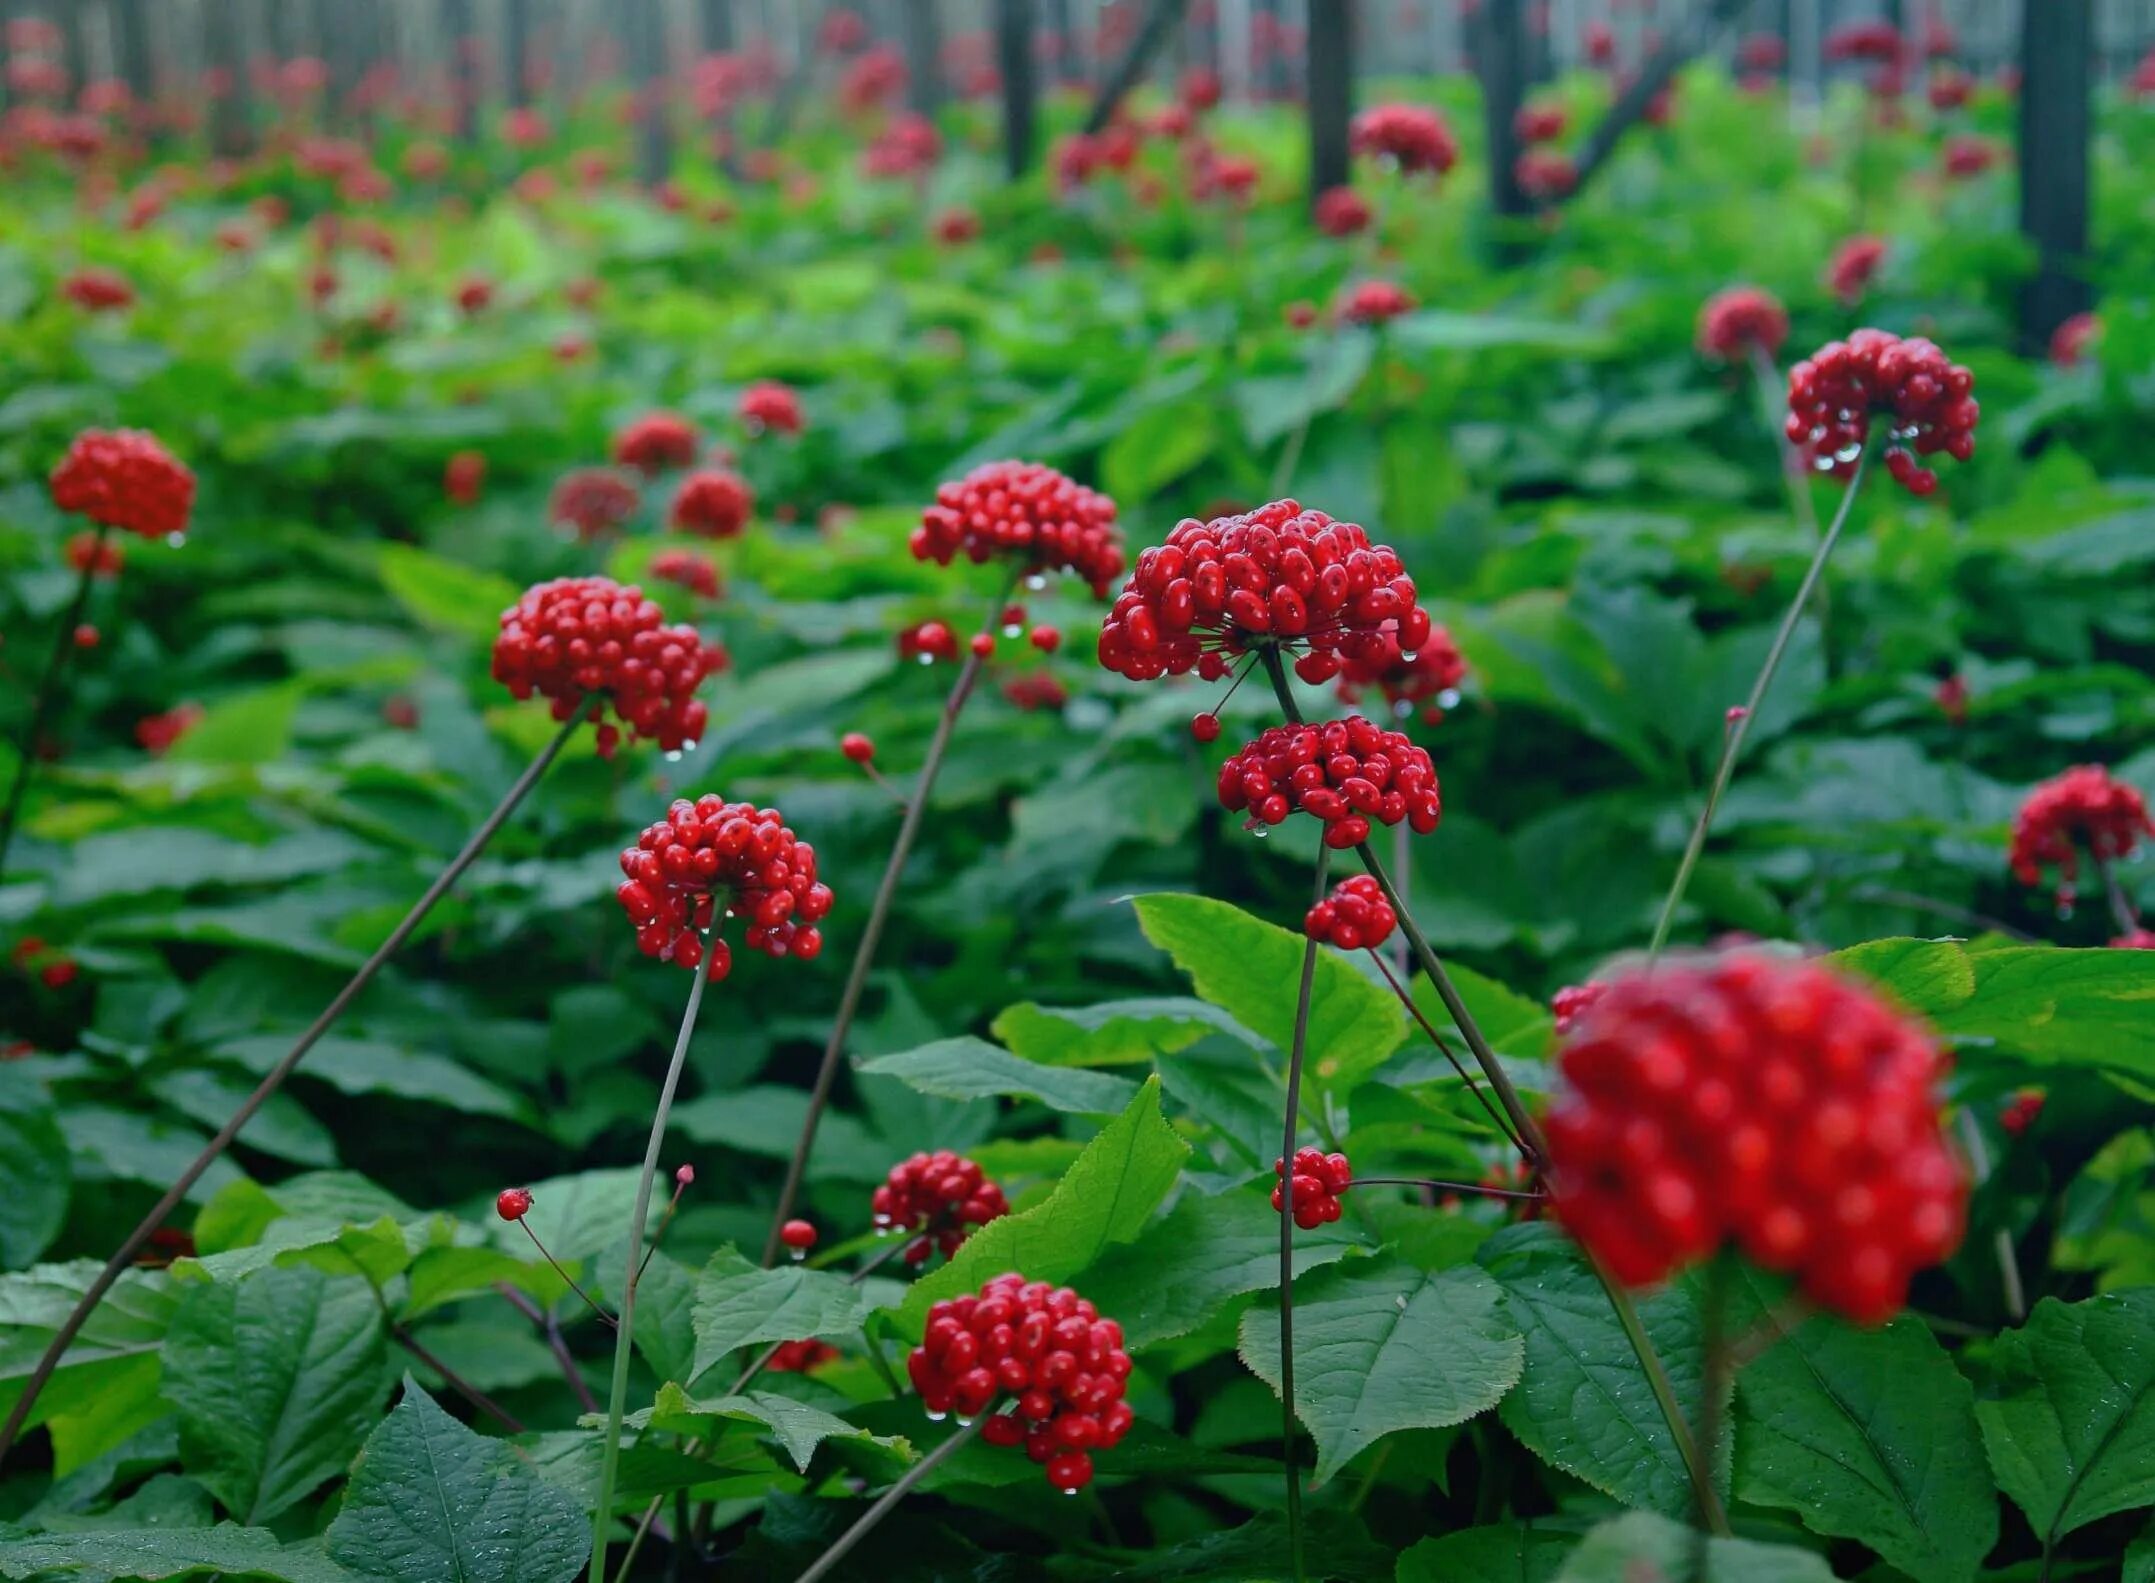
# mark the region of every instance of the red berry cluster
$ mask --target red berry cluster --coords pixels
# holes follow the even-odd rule
[[[1131,1367],[1117,1322],[1100,1318],[1094,1305],[1067,1288],[1053,1288],[1011,1272],[991,1278],[978,1293],[932,1304],[922,1344],[908,1356],[908,1374],[931,1415],[983,1413],[1002,1393],[1016,1396],[1013,1408],[988,1419],[981,1430],[988,1444],[1009,1448],[1022,1446],[1055,1488],[1074,1493],[1093,1479],[1090,1451],[1118,1445],[1135,1419],[1123,1395]]]
[[[1209,681],[1226,675],[1230,658],[1265,643],[1300,653],[1295,672],[1313,685],[1332,680],[1349,661],[1383,653],[1388,639],[1410,653],[1420,650],[1432,628],[1396,552],[1370,542],[1365,530],[1289,500],[1274,501],[1247,514],[1180,522],[1162,545],[1145,549],[1104,623],[1097,651],[1104,667],[1137,681],[1195,672]]]
[[[1627,1285],[1651,1283],[1733,1241],[1759,1265],[1794,1275],[1810,1300],[1862,1323],[1882,1323],[1902,1306],[1912,1275],[1949,1255],[1962,1235],[1967,1186],[1941,1131],[1938,1082],[1948,1062],[1931,1034],[1870,991],[1815,963],[1740,951],[1657,966],[1612,980],[1577,1024],[1559,1055],[1565,1089],[1547,1122],[1556,1214]]]
[[[679,750],[702,734],[709,712],[693,695],[704,679],[729,663],[723,646],[705,641],[691,625],[666,626],[661,608],[638,590],[601,577],[559,579],[533,586],[503,615],[493,654],[492,675],[520,700],[537,693],[551,699],[554,719],[566,721],[589,693],[603,693],[632,739],[654,740],[666,751]],[[609,758],[620,740],[616,726],[605,722],[598,729],[598,751]]]
[[[1437,112],[1419,105],[1391,104],[1372,107],[1356,117],[1351,130],[1352,152],[1390,159],[1406,174],[1425,172],[1441,174],[1452,169],[1459,159],[1459,143]]]
[[[1300,723],[1270,728],[1223,764],[1217,782],[1219,800],[1228,811],[1249,811],[1251,824],[1277,825],[1298,808],[1325,823],[1324,844],[1338,850],[1366,841],[1373,820],[1391,826],[1405,820],[1416,833],[1426,834],[1437,827],[1441,809],[1438,781],[1430,756],[1401,733],[1384,730],[1360,715],[1321,724]]]
[[[979,1164],[947,1150],[916,1153],[894,1166],[872,1196],[871,1207],[876,1228],[916,1234],[902,1252],[906,1263],[921,1264],[938,1248],[948,1258],[972,1230],[1009,1212],[1001,1187],[985,1177]]]
[[[1345,1154],[1335,1153],[1328,1155],[1315,1147],[1303,1147],[1294,1154],[1292,1180],[1294,1221],[1304,1231],[1339,1220],[1342,1212],[1339,1195],[1349,1188],[1354,1173]],[[1283,1179],[1272,1191],[1272,1204],[1276,1211],[1285,1212],[1288,1172],[1285,1159],[1275,1161],[1275,1174]]]
[[[765,1366],[768,1371],[807,1373],[837,1358],[840,1354],[834,1346],[816,1339],[804,1339],[780,1343]]]
[[[131,430],[90,430],[79,433],[49,478],[53,501],[63,511],[79,514],[105,526],[155,539],[185,532],[194,502],[194,475],[149,434]]]
[[[1342,879],[1325,899],[1313,905],[1303,920],[1306,937],[1348,951],[1366,947],[1374,949],[1390,937],[1398,921],[1376,878],[1365,874]]]
[[[708,557],[687,549],[673,548],[660,551],[650,562],[649,573],[652,578],[675,584],[701,597],[715,598],[722,592],[723,584],[718,569]]]
[[[1564,152],[1544,147],[1532,147],[1521,153],[1514,161],[1513,180],[1523,194],[1539,202],[1548,203],[1568,196],[1577,188],[1579,177],[1575,161]]]
[[[449,457],[444,470],[444,495],[452,504],[468,506],[476,503],[482,494],[487,474],[487,460],[481,452],[467,450],[458,452]]]
[[[70,536],[63,547],[63,557],[69,568],[102,580],[118,576],[125,567],[125,553],[119,544],[105,541],[96,532],[84,531]]]
[[[1842,244],[1830,259],[1825,282],[1842,303],[1852,305],[1861,298],[1884,261],[1887,246],[1883,239],[1870,236],[1857,236]]]
[[[1412,293],[1390,281],[1372,280],[1359,283],[1341,301],[1340,312],[1347,321],[1362,324],[1381,325],[1413,311],[1419,305]]]
[[[2011,1095],[1999,1113],[1999,1125],[2008,1136],[2017,1137],[2024,1135],[2039,1116],[2045,1105],[2046,1097],[2044,1091],[2038,1088],[2024,1088]]]
[[[2059,870],[2058,904],[2071,906],[2076,892],[2082,845],[2102,864],[2124,858],[2134,851],[2141,835],[2155,836],[2147,801],[2135,787],[2114,777],[2104,767],[2083,764],[2037,785],[2015,814],[2009,863],[2021,884],[2038,885],[2045,865]]]
[[[2137,926],[2110,940],[2109,945],[2114,949],[2155,950],[2155,930]]]
[[[1567,113],[1563,105],[1556,103],[1522,106],[1517,112],[1514,119],[1515,134],[1520,142],[1527,144],[1537,144],[1557,141],[1563,137],[1568,123]]]
[[[1352,187],[1336,186],[1327,189],[1318,196],[1313,207],[1313,218],[1319,229],[1329,236],[1342,238],[1358,234],[1368,228],[1374,217],[1374,211],[1368,201]]]
[[[646,954],[692,969],[702,961],[704,945],[697,931],[711,929],[719,915],[747,918],[746,945],[771,956],[813,959],[822,949],[822,937],[815,925],[831,909],[832,892],[818,881],[815,850],[785,826],[781,813],[709,794],[695,801],[675,800],[666,818],[647,827],[620,859],[626,879],[615,894],[636,930],[638,947]],[[723,978],[730,969],[730,947],[714,932],[710,941],[712,978]]]
[[[752,385],[743,392],[738,407],[740,418],[755,432],[772,431],[789,434],[800,434],[806,422],[798,397],[790,388],[777,382],[763,381]]]
[[[1396,624],[1390,624],[1379,634],[1382,643],[1343,662],[1336,693],[1344,702],[1358,703],[1365,689],[1376,687],[1396,714],[1404,715],[1420,705],[1423,722],[1437,724],[1467,672],[1466,660],[1446,628],[1435,626],[1412,656],[1402,652],[1396,637]]]
[[[1942,152],[1943,171],[1950,178],[1963,179],[1980,175],[1990,170],[2002,160],[2003,153],[1999,145],[1988,138],[1972,135],[1957,135],[1947,139]]]
[[[1853,473],[1875,416],[1888,424],[1886,465],[1893,478],[1912,493],[1924,497],[1936,490],[1937,476],[1916,459],[1944,453],[1964,462],[1972,456],[1979,409],[1971,394],[1974,379],[1966,368],[1951,363],[1937,346],[1924,338],[1904,339],[1870,328],[1829,344],[1791,369],[1786,435],[1823,469],[1845,478]]]
[[[704,469],[689,474],[681,483],[671,506],[670,521],[675,530],[714,539],[739,536],[753,512],[754,498],[750,487],[739,475],[724,469]]]
[[[1704,304],[1698,318],[1696,343],[1702,354],[1729,362],[1748,356],[1754,345],[1770,357],[1777,353],[1790,331],[1786,308],[1771,294],[1756,287],[1736,286],[1717,293]]]
[[[135,292],[130,282],[118,272],[104,267],[89,266],[67,277],[61,287],[63,295],[71,302],[89,312],[103,312],[132,306],[135,300]]]
[[[958,481],[943,483],[908,541],[914,558],[949,566],[960,552],[977,565],[1002,555],[1032,573],[1068,569],[1082,578],[1101,596],[1126,565],[1113,502],[1106,496],[1073,481],[1056,469],[1036,463],[1009,461],[981,465]]]
[[[939,660],[955,660],[958,652],[957,638],[948,625],[940,621],[930,620],[902,630],[897,636],[896,642],[900,657],[930,663]]]
[[[573,527],[582,539],[592,539],[621,526],[636,511],[640,498],[635,486],[612,469],[594,467],[574,470],[559,479],[552,490],[549,506],[550,521]]]
[[[623,429],[614,440],[612,454],[616,464],[637,468],[648,476],[688,467],[694,462],[699,442],[697,432],[688,421],[675,413],[660,411],[640,418]]]
[[[2049,345],[2049,356],[2053,364],[2062,367],[2078,366],[2088,355],[2099,334],[2100,324],[2094,313],[2083,312],[2072,316],[2061,322],[2053,332]]]
[[[1579,1021],[1591,1007],[1599,1001],[1607,987],[1606,982],[1590,980],[1582,984],[1565,986],[1558,989],[1552,998],[1552,1009],[1555,1033],[1560,1037],[1569,1035]]]

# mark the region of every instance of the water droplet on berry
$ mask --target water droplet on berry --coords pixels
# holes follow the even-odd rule
[[[1861,443],[1843,446],[1834,453],[1835,461],[1843,464],[1853,462],[1861,455],[1862,449]]]
[[[1079,1492],[1075,1489],[1064,1489],[1060,1492],[1067,1498],[1075,1498]]]
[[[1025,585],[1029,590],[1036,592],[1043,590],[1047,587],[1047,579],[1043,574],[1035,573],[1026,578]]]
[[[806,1256],[806,1249],[793,1248],[789,1250],[791,1260],[796,1263],[804,1262]]]
[[[961,1428],[970,1428],[975,1418],[964,1414],[958,1414],[954,1421]]]
[[[1457,707],[1461,700],[1462,695],[1458,688],[1445,688],[1438,693],[1436,701],[1441,708],[1450,709]]]
[[[947,1413],[930,1409],[926,1413],[927,1419],[932,1422],[942,1422],[948,1417]]]
[[[1260,822],[1250,828],[1250,833],[1257,839],[1262,840],[1268,838],[1270,831],[1269,827]]]
[[[683,752],[679,749],[665,751],[663,755],[664,761],[668,763],[679,763],[683,757]]]
[[[1398,699],[1393,701],[1391,708],[1395,718],[1404,721],[1412,715],[1414,707],[1412,703],[1405,699]]]
[[[165,541],[169,547],[176,549],[183,547],[186,541],[185,533],[175,531],[167,535]]]
[[[924,667],[931,666],[934,662],[934,657],[929,654],[923,653],[916,656],[916,663]]]

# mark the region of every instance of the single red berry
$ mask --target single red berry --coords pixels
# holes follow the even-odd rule
[[[678,1186],[684,1189],[693,1184],[696,1175],[693,1165],[685,1163],[675,1171],[675,1179]]]
[[[941,621],[929,620],[901,631],[897,638],[897,646],[901,657],[918,659],[924,665],[940,660],[955,660],[958,650],[956,635]]]
[[[476,503],[481,498],[487,474],[487,461],[482,453],[467,450],[454,453],[445,465],[444,492],[447,499],[454,504],[468,506]]]
[[[498,1195],[496,1205],[498,1215],[505,1221],[518,1221],[528,1214],[533,1204],[533,1197],[529,1189],[519,1187],[504,1190]]]
[[[65,988],[79,976],[80,968],[78,963],[70,958],[62,958],[46,963],[40,971],[40,979],[46,987],[56,991]]]
[[[1194,716],[1190,723],[1190,731],[1193,738],[1200,743],[1210,744],[1220,736],[1221,722],[1216,714],[1206,712]]]
[[[970,653],[982,658],[990,657],[995,650],[996,640],[993,633],[983,631],[974,635],[969,642]]]
[[[1058,628],[1048,625],[1038,625],[1033,627],[1029,635],[1029,640],[1036,649],[1043,653],[1054,653],[1061,643],[1062,635]]]
[[[74,646],[79,649],[89,649],[98,646],[101,640],[101,634],[95,624],[83,623],[76,626],[72,635]]]
[[[841,736],[840,749],[844,757],[853,762],[864,765],[870,763],[875,756],[875,746],[871,738],[862,733],[850,732]]]
[[[804,1253],[814,1247],[818,1239],[818,1234],[814,1224],[802,1219],[788,1219],[781,1228],[780,1239],[782,1243],[797,1254]]]

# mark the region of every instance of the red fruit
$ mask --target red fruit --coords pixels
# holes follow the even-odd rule
[[[1770,357],[1777,353],[1790,331],[1787,311],[1773,295],[1755,287],[1739,286],[1725,289],[1707,301],[1700,311],[1696,342],[1701,353],[1726,362],[1748,357],[1750,347],[1757,346]]]
[[[1351,187],[1340,186],[1327,189],[1319,195],[1313,206],[1313,218],[1319,229],[1329,236],[1342,238],[1358,234],[1372,223],[1374,212],[1370,203]]]
[[[872,761],[875,755],[875,747],[873,741],[863,733],[851,732],[841,737],[840,746],[843,756],[852,762],[865,765]]]
[[[904,1254],[910,1263],[921,1263],[937,1248],[949,1257],[975,1228],[1009,1212],[1001,1187],[984,1176],[979,1164],[947,1150],[915,1154],[894,1166],[870,1199],[873,1221],[878,1230],[913,1234]]]
[[[709,711],[693,694],[705,679],[730,663],[723,646],[705,642],[693,626],[663,624],[663,612],[637,588],[597,577],[559,579],[533,586],[502,616],[491,671],[520,701],[537,693],[552,700],[554,719],[566,721],[589,693],[604,693],[607,707],[636,740],[655,740],[665,751],[678,751],[703,734]],[[601,757],[609,757],[619,733],[602,724],[597,741]]]
[[[1388,939],[1396,926],[1396,916],[1373,875],[1353,875],[1339,882],[1325,899],[1313,906],[1305,917],[1304,932],[1311,939],[1335,945],[1341,950],[1374,949]]]
[[[1248,826],[1280,824],[1294,810],[1309,813],[1325,823],[1325,843],[1339,850],[1365,841],[1373,822],[1390,826],[1405,822],[1418,834],[1435,830],[1442,810],[1437,779],[1430,756],[1399,732],[1385,731],[1359,715],[1320,724],[1306,723],[1270,728],[1226,761],[1216,778],[1220,804],[1230,812],[1249,812]]]
[[[948,566],[961,553],[976,565],[1000,558],[1036,574],[1069,569],[1102,593],[1125,568],[1114,502],[1049,467],[1015,461],[984,464],[959,480],[943,484],[909,540],[915,558]]]
[[[1340,314],[1350,322],[1365,324],[1381,324],[1413,311],[1418,304],[1411,293],[1391,282],[1373,280],[1362,282],[1345,295],[1340,304]]]
[[[134,289],[126,277],[111,269],[91,265],[67,277],[61,285],[62,294],[71,302],[89,312],[104,312],[132,306],[136,299]]]
[[[1582,984],[1564,987],[1557,990],[1552,1000],[1555,1033],[1561,1037],[1569,1034],[1580,1017],[1600,999],[1607,986],[1599,981],[1590,980]]]
[[[1459,159],[1459,144],[1442,118],[1433,110],[1418,105],[1389,104],[1372,107],[1356,117],[1351,128],[1351,151],[1387,160],[1405,175],[1426,172],[1439,175],[1452,169]]]
[[[752,432],[772,431],[790,434],[799,434],[804,426],[804,416],[797,396],[791,389],[775,382],[765,381],[750,386],[739,399],[739,415]]]
[[[47,988],[57,991],[74,982],[80,971],[79,964],[72,959],[64,957],[47,963],[40,971],[40,979]]]
[[[693,1165],[685,1163],[675,1171],[675,1179],[677,1186],[684,1189],[693,1184],[696,1174]]]
[[[2023,1135],[2032,1125],[2044,1107],[2046,1097],[2042,1089],[2023,1089],[2012,1096],[2002,1110],[1999,1117],[2000,1127],[2010,1136],[2017,1137]]]
[[[124,569],[125,559],[124,551],[117,543],[101,542],[98,533],[86,531],[71,536],[64,546],[63,557],[70,568],[101,579],[115,577]]]
[[[1293,1212],[1296,1225],[1305,1230],[1339,1220],[1342,1210],[1340,1195],[1351,1185],[1353,1172],[1345,1154],[1327,1155],[1312,1146],[1298,1149],[1293,1159],[1291,1174],[1284,1158],[1275,1161],[1275,1173],[1282,1183],[1271,1192],[1274,1211],[1286,1212],[1286,1192],[1290,1178],[1294,1195]]]
[[[72,636],[73,645],[79,649],[90,649],[98,646],[101,640],[101,634],[95,625],[83,622],[75,627]]]
[[[1883,263],[1887,249],[1883,239],[1869,236],[1858,236],[1842,244],[1830,261],[1826,274],[1826,284],[1845,305],[1853,306],[1862,296]]]
[[[968,642],[971,654],[984,659],[992,656],[997,643],[993,633],[983,631],[974,635]]]
[[[461,451],[452,455],[445,466],[444,491],[446,498],[454,504],[467,506],[477,502],[483,490],[487,471],[486,457],[477,451]]]
[[[518,1221],[528,1214],[533,1204],[533,1197],[529,1190],[519,1187],[504,1190],[498,1195],[496,1205],[498,1215],[505,1221]]]
[[[804,1339],[785,1342],[779,1345],[765,1367],[772,1372],[795,1372],[806,1373],[840,1356],[836,1348],[820,1340]]]
[[[697,931],[710,929],[711,978],[724,978],[730,969],[731,949],[717,930],[720,919],[730,916],[746,920],[745,944],[770,956],[811,958],[821,950],[819,923],[833,903],[830,889],[818,881],[815,851],[784,825],[778,811],[707,795],[695,801],[675,800],[664,819],[649,826],[620,858],[626,880],[615,893],[636,933],[639,950],[690,969],[700,964],[705,946]]]
[[[696,471],[684,478],[671,506],[670,525],[677,531],[712,538],[738,537],[753,513],[754,494],[746,482],[731,471],[713,468]]]
[[[1194,716],[1190,723],[1190,733],[1196,741],[1208,744],[1216,740],[1220,734],[1221,724],[1216,714],[1207,712]]]
[[[92,429],[79,433],[49,479],[53,500],[62,511],[79,514],[103,525],[152,538],[165,538],[186,531],[194,499],[194,477],[150,434],[128,430],[104,431]]]
[[[1424,723],[1437,724],[1469,669],[1464,657],[1447,629],[1434,625],[1412,655],[1401,651],[1395,622],[1387,622],[1377,635],[1380,641],[1348,658],[1342,658],[1336,692],[1343,702],[1358,703],[1367,688],[1376,687],[1397,716],[1419,707]]]
[[[648,477],[661,472],[686,468],[693,463],[699,444],[697,432],[688,421],[675,413],[662,411],[641,417],[622,430],[613,441],[612,456],[617,464],[636,468]]]
[[[924,663],[940,660],[955,660],[957,653],[956,636],[944,622],[930,620],[899,632],[897,646],[902,657],[919,659]]]
[[[1843,478],[1852,474],[1877,418],[1885,421],[1886,467],[1895,480],[1920,497],[1936,489],[1937,475],[1916,460],[1942,452],[1964,462],[1972,455],[1979,407],[1972,397],[1973,378],[1967,369],[1950,363],[1937,345],[1919,338],[1904,339],[1868,328],[1826,346],[1790,370],[1786,436],[1821,469]]]
[[[2035,787],[2015,815],[2010,858],[2011,870],[2024,885],[2038,885],[2045,866],[2055,866],[2059,872],[2058,905],[2068,908],[2074,901],[2082,847],[2104,864],[2131,856],[2143,835],[2155,836],[2148,805],[2141,793],[2100,766],[2086,765],[2073,768]]]
[[[1062,636],[1058,628],[1047,625],[1034,626],[1029,635],[1029,640],[1036,649],[1043,653],[1053,653],[1060,645]]]
[[[715,563],[708,557],[686,549],[674,548],[661,551],[652,558],[648,570],[652,579],[677,585],[700,597],[716,599],[723,591],[723,581]]]
[[[780,1239],[785,1246],[798,1252],[805,1252],[814,1247],[818,1239],[818,1232],[812,1223],[801,1219],[789,1219],[781,1226]]]
[[[581,538],[591,539],[620,526],[636,511],[641,499],[633,483],[609,468],[581,468],[562,476],[552,491],[549,506],[550,521],[573,527]]]

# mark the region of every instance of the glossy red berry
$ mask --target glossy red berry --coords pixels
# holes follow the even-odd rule
[[[969,651],[975,656],[984,659],[993,655],[996,645],[994,633],[983,631],[974,635],[968,642]]]
[[[1275,1173],[1282,1181],[1272,1192],[1272,1207],[1279,1212],[1285,1212],[1289,1185],[1293,1193],[1293,1215],[1296,1225],[1306,1230],[1337,1221],[1343,1212],[1339,1196],[1352,1184],[1353,1172],[1345,1154],[1328,1154],[1313,1147],[1304,1147],[1295,1152],[1291,1174],[1284,1159],[1275,1160]]]
[[[803,1219],[789,1219],[781,1226],[780,1239],[785,1246],[799,1254],[804,1253],[814,1247],[818,1240],[817,1230],[813,1224]]]
[[[150,434],[129,430],[90,430],[79,433],[49,478],[52,498],[61,511],[79,514],[105,526],[151,538],[165,538],[186,532],[194,500],[195,477]]]
[[[1434,625],[1413,654],[1401,651],[1394,621],[1379,629],[1378,643],[1343,658],[1336,693],[1344,703],[1359,703],[1366,689],[1375,688],[1390,706],[1394,715],[1402,718],[1418,710],[1424,723],[1436,724],[1454,703],[1469,666],[1448,629]]]
[[[1059,629],[1050,625],[1036,625],[1030,631],[1029,640],[1033,647],[1045,654],[1052,654],[1060,646],[1062,635]]]
[[[909,539],[915,558],[948,566],[960,554],[978,565],[1001,557],[1033,574],[1068,569],[1103,593],[1125,566],[1114,502],[1045,465],[1012,461],[982,465],[958,480],[943,484]]]
[[[1979,407],[1972,397],[1973,377],[1966,368],[1950,363],[1938,346],[1920,338],[1904,339],[1868,328],[1826,346],[1790,370],[1786,436],[1822,470],[1844,478],[1853,473],[1876,420],[1884,424],[1885,463],[1892,478],[1920,497],[1935,491],[1937,475],[1917,460],[1942,453],[1964,461],[1972,457]]]
[[[493,654],[492,675],[521,700],[537,693],[551,700],[554,719],[567,721],[589,693],[604,693],[607,706],[633,739],[656,741],[667,752],[682,749],[702,734],[708,719],[707,707],[693,696],[704,680],[730,663],[723,646],[703,640],[692,625],[665,626],[663,612],[637,588],[598,577],[560,579],[532,587],[503,615]],[[609,756],[619,733],[609,724],[598,732],[601,757]]]
[[[895,1165],[873,1193],[870,1206],[877,1231],[912,1235],[902,1254],[908,1263],[922,1264],[937,1248],[949,1257],[974,1229],[1009,1212],[1001,1187],[986,1177],[977,1163],[947,1150],[917,1153]]]
[[[2082,849],[2104,864],[2132,855],[2142,836],[2155,836],[2155,827],[2144,795],[2100,766],[2083,764],[2036,786],[2014,816],[2010,858],[2011,870],[2024,885],[2039,885],[2045,867],[2055,867],[2060,878],[2056,894],[2059,906],[2068,908],[2075,899]]]
[[[1311,907],[1304,920],[1304,932],[1308,938],[1349,951],[1380,946],[1396,928],[1397,918],[1375,877],[1362,873],[1339,881],[1324,900]]]
[[[1324,843],[1338,850],[1366,841],[1373,824],[1392,826],[1405,822],[1419,835],[1435,830],[1442,810],[1437,777],[1429,754],[1398,732],[1384,730],[1359,715],[1320,724],[1302,723],[1270,728],[1222,764],[1216,783],[1220,804],[1230,812],[1247,812],[1249,827],[1278,825],[1295,811],[1307,812],[1325,824]]]
[[[807,1373],[839,1357],[838,1350],[830,1344],[812,1338],[785,1342],[778,1345],[765,1367],[770,1371]]]
[[[717,929],[721,916],[746,920],[745,944],[772,957],[814,958],[822,947],[818,923],[832,907],[832,892],[817,880],[816,852],[786,827],[779,812],[707,795],[695,801],[678,800],[620,856],[625,880],[616,892],[644,953],[691,969],[701,964],[704,945],[696,932],[710,930],[711,978],[723,978],[730,969],[730,949]]]
[[[1208,712],[1198,714],[1192,718],[1189,729],[1193,738],[1200,743],[1208,744],[1217,740],[1221,731],[1221,722],[1216,714]]]
[[[617,464],[634,468],[649,476],[685,468],[693,464],[699,444],[696,428],[678,414],[663,411],[646,415],[627,426],[614,439],[611,456]]]
[[[1949,1256],[1962,1236],[1968,1184],[1940,1126],[1945,1054],[1929,1031],[1870,991],[1819,963],[1741,951],[1662,963],[1608,980],[1600,998],[1578,1018],[1560,1053],[1561,1092],[1546,1125],[1555,1214],[1628,1285],[1649,1284],[1732,1243],[1766,1269],[1791,1274],[1810,1301],[1861,1323],[1882,1323],[1901,1308],[1913,1274]]]
[[[872,739],[863,733],[851,732],[841,736],[840,749],[844,757],[857,764],[868,764],[874,759],[876,750]]]
[[[956,636],[946,624],[940,621],[930,620],[900,631],[897,638],[897,648],[902,657],[916,659],[925,664],[941,660],[954,660],[959,652]]]
[[[533,1204],[533,1197],[529,1190],[521,1187],[506,1189],[499,1193],[496,1203],[497,1214],[505,1221],[518,1221],[528,1214]]]

